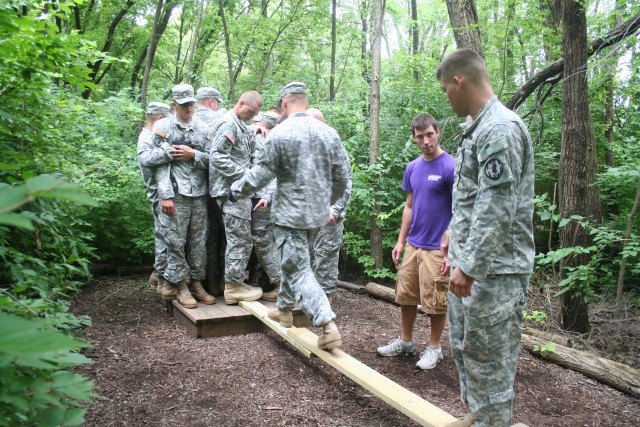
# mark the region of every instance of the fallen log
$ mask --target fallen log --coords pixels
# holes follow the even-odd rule
[[[542,350],[544,346],[548,344],[549,340],[542,339],[523,333],[521,343],[524,348],[534,355],[555,363],[563,367],[574,370],[632,396],[637,398],[640,397],[640,371],[629,366],[561,345],[555,343],[555,351],[546,350]]]
[[[359,291],[363,289],[364,288],[363,286],[339,280],[337,282],[337,287],[353,291]]]
[[[536,337],[543,340],[571,348],[574,348],[573,343],[574,343],[573,338],[548,332],[533,328],[525,327],[522,333]]]
[[[375,297],[382,300],[396,304],[395,303],[395,290],[392,289],[385,286],[380,285],[373,282],[369,282],[365,287],[366,292]]]

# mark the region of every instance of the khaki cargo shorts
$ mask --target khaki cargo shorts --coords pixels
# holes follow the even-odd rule
[[[430,250],[417,248],[407,243],[404,252],[403,260],[399,267],[397,281],[395,301],[401,305],[416,305],[421,304],[424,311],[430,314],[446,314],[449,283],[449,278],[440,274],[440,269],[443,258],[440,250]]]

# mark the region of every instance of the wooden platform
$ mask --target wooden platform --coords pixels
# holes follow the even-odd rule
[[[184,308],[175,300],[164,303],[168,313],[173,315],[177,323],[186,328],[189,333],[197,338],[204,338],[234,335],[257,332],[263,332],[269,329],[266,325],[252,314],[237,305],[227,305],[222,296],[218,296],[216,304],[208,305],[199,303],[197,308],[193,309]],[[294,326],[299,327],[306,327],[311,325],[309,319],[297,307],[294,311]],[[259,301],[267,307],[275,307],[275,302]]]

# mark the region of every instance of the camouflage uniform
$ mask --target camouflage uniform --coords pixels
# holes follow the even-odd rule
[[[277,255],[277,249],[271,219],[271,205],[275,191],[276,185],[276,180],[273,180],[268,186],[255,192],[254,199],[265,199],[268,203],[268,207],[252,210],[251,218],[251,230],[253,241],[253,245],[256,256],[262,268],[267,275],[271,284],[273,284],[280,281],[280,267]],[[262,134],[258,134],[252,140],[254,153],[262,151],[265,140]],[[255,165],[255,156],[252,156],[252,165]]]
[[[158,214],[163,236],[168,248],[168,263],[165,273],[165,279],[175,284],[189,277],[194,280],[201,280],[205,279],[206,257],[207,211],[207,181],[206,172],[209,166],[208,144],[206,129],[200,120],[193,120],[187,124],[180,123],[174,115],[156,122],[153,128],[153,144],[164,150],[169,157],[171,145],[191,144],[196,151],[194,159],[176,160],[158,167],[155,174],[158,185],[158,196],[160,200],[173,199],[176,212],[170,216],[162,212]]]
[[[344,221],[347,205],[350,198],[352,186],[352,180],[349,178],[347,187],[340,199],[329,209],[336,220],[334,224],[327,224],[317,230],[317,232],[310,242],[310,252],[312,269],[319,283],[326,294],[329,295],[335,292],[337,285],[339,261],[339,254],[343,241]]]
[[[238,117],[232,109],[216,127],[210,129],[211,146],[209,170],[209,194],[216,199],[222,211],[226,238],[225,263],[225,283],[243,283],[246,270],[252,248],[251,223],[251,199],[247,196],[241,198],[235,203],[227,203],[227,195],[231,184],[242,176],[251,166],[251,135],[246,125]]]
[[[194,119],[197,119],[203,122],[208,127],[215,126],[216,123],[224,117],[227,112],[227,109],[221,109],[214,111],[208,108],[200,107],[194,112]]]
[[[143,181],[148,190],[147,197],[150,203],[154,221],[154,269],[159,277],[164,277],[164,273],[167,263],[167,247],[162,238],[159,221],[159,201],[157,193],[157,185],[154,175],[154,170],[156,166],[171,161],[171,157],[163,150],[154,148],[152,144],[152,133],[150,129],[143,128],[138,138],[137,151],[137,156]]]
[[[305,113],[294,113],[285,121],[272,130],[262,150],[257,151],[257,164],[232,186],[232,195],[236,197],[249,194],[269,184],[273,179],[277,177],[277,188],[272,206],[272,218],[276,243],[279,252],[282,278],[281,291],[277,301],[277,308],[292,308],[296,300],[305,314],[311,319],[314,326],[324,325],[336,318],[327,297],[318,283],[311,269],[309,251],[309,235],[328,223],[331,205],[344,193],[347,186],[349,173],[346,153],[335,130]]]
[[[458,150],[455,174],[449,254],[452,269],[456,267],[474,279],[471,297],[459,298],[449,292],[449,332],[453,358],[459,371],[462,401],[467,404],[473,414],[475,426],[510,426],[514,392],[513,388],[521,333],[522,316],[527,293],[529,278],[533,268],[534,246],[532,225],[534,186],[534,169],[531,139],[522,120],[493,97],[483,107],[470,123],[462,124],[462,137]]]

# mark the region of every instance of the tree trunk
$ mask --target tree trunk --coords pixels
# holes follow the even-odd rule
[[[193,32],[192,41],[190,49],[188,58],[187,69],[185,73],[185,83],[191,83],[192,79],[193,61],[194,55],[198,41],[198,37],[204,10],[204,1],[206,0],[201,0],[199,8],[198,15],[195,28]]]
[[[483,57],[483,53],[480,33],[479,22],[475,0],[446,0],[447,8],[451,24],[453,28],[457,49],[468,48],[472,49]]]
[[[368,21],[369,11],[368,0],[361,0],[359,6],[360,17],[361,23],[361,33],[362,37],[361,44],[361,60],[362,68],[361,72],[363,79],[369,86],[371,82],[368,68],[369,60],[368,42],[369,28]]]
[[[135,65],[132,73],[130,85],[131,85],[132,94],[134,93],[135,89],[138,84],[140,71],[143,67],[146,58],[150,43],[149,42],[141,52]],[[173,9],[176,5],[176,2],[165,3],[165,9],[162,15],[161,21],[158,27],[156,35],[156,39],[159,41],[167,27],[170,16]],[[151,41],[151,36],[149,40]]]
[[[134,4],[134,0],[127,0],[125,6],[115,16],[108,29],[106,40],[101,52],[106,53],[110,52],[114,37],[116,28],[127,13]],[[91,71],[89,77],[94,83],[103,61],[100,59],[90,66]],[[93,91],[88,86],[84,91],[82,95],[83,99],[88,99]]]
[[[181,77],[181,55],[183,41],[184,37],[184,32],[185,20],[182,16],[180,20],[179,36],[179,40],[178,47],[176,55],[174,75],[174,84],[176,85],[180,83]]]
[[[417,4],[417,0],[410,0],[410,11],[411,23],[409,27],[410,35],[412,41],[411,50],[412,55],[417,55],[419,51],[419,32],[418,19]],[[414,58],[413,67],[413,72],[416,82],[420,82],[420,75],[419,68],[415,59]]]
[[[374,27],[372,43],[372,70],[370,96],[370,122],[369,161],[371,165],[377,164],[379,160],[379,127],[380,105],[380,88],[381,54],[382,24],[384,12],[383,0],[375,0],[374,5]],[[374,211],[370,216],[370,248],[375,267],[378,268],[383,268],[382,233],[377,221],[377,216],[380,210],[380,206],[375,195]],[[377,194],[377,185],[374,183],[373,194]],[[372,181],[375,183],[379,181],[374,178]]]
[[[587,65],[588,54],[586,16],[585,9],[576,0],[564,0],[563,25],[564,36],[563,51],[565,61],[564,74],[562,130],[562,144],[559,171],[559,198],[560,212],[564,218],[569,218],[573,215],[580,215],[597,222],[601,221],[601,212],[599,192],[595,185],[597,162],[591,113],[588,98]],[[587,304],[582,297],[571,290],[562,294],[562,328],[585,334],[589,329]],[[587,230],[574,220],[560,230],[560,241],[562,249],[579,245],[585,247],[589,246],[592,240]],[[563,267],[574,267],[588,263],[591,256],[584,254],[563,260]]]
[[[228,98],[231,102],[235,102],[235,81],[234,74],[233,63],[230,45],[230,37],[226,19],[224,9],[224,4],[223,0],[219,0],[219,13],[223,25],[223,29],[225,42],[225,47],[227,59],[227,63],[229,79],[229,89]]]
[[[337,32],[337,17],[336,13],[337,7],[337,0],[332,0],[332,13],[331,17],[332,21],[331,38],[331,65],[329,87],[329,100],[332,101],[335,99],[335,85],[336,63]]]
[[[142,108],[146,111],[147,97],[147,91],[150,72],[153,62],[158,42],[158,28],[163,7],[163,0],[158,0],[154,17],[154,20],[151,33],[150,40],[146,56],[141,89],[140,100]]]

